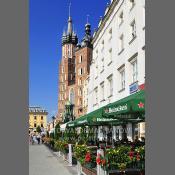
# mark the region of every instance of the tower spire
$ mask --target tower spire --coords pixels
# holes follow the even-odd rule
[[[69,16],[70,18],[71,6],[71,1],[69,4]]]
[[[87,13],[87,25],[89,22],[89,15]]]
[[[69,13],[68,24],[67,33],[68,35],[72,35],[72,19],[70,15],[71,5],[71,3],[69,3]]]

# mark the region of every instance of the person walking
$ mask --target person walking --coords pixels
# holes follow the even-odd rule
[[[39,133],[37,136],[38,145],[39,143],[40,145],[40,140],[41,138]]]

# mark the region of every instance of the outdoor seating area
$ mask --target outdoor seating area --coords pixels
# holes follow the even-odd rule
[[[66,126],[64,123],[65,128],[60,130],[60,126],[58,123],[55,128],[55,132],[50,135],[48,134],[44,141],[46,145],[56,152],[61,156],[71,164],[77,164],[77,168],[78,174],[83,173],[87,175],[94,174],[101,175],[105,174],[114,175],[120,174],[137,175],[143,175],[145,168],[145,138],[141,136],[140,140],[137,135],[134,140],[129,140],[126,127],[128,123],[137,123],[145,121],[144,100],[144,91],[140,91],[126,98],[112,104],[106,106],[83,116],[73,121],[67,123]],[[117,138],[113,139],[115,134],[113,127],[117,126],[121,126],[122,128],[121,139]],[[99,130],[101,126],[108,128],[108,132],[104,133],[101,141],[99,138]]]

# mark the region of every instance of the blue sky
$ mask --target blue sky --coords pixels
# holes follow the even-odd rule
[[[29,106],[40,106],[48,110],[49,114],[49,117],[57,113],[58,87],[58,64],[61,57],[61,38],[64,28],[67,27],[68,12],[68,8],[70,0],[30,0],[29,3],[29,27],[30,25],[29,32]],[[81,40],[84,34],[84,27],[87,18],[87,14],[89,14],[89,21],[91,25],[93,31],[97,27],[100,17],[104,15],[104,11],[106,7],[107,2],[110,2],[110,0],[71,0],[71,14],[73,20],[74,28],[78,35],[79,40]]]

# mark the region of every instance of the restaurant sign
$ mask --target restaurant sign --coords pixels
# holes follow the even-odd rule
[[[105,110],[106,115],[107,114],[119,112],[124,111],[126,111],[128,108],[127,104],[123,105],[119,105],[118,107],[110,107],[106,109]]]

